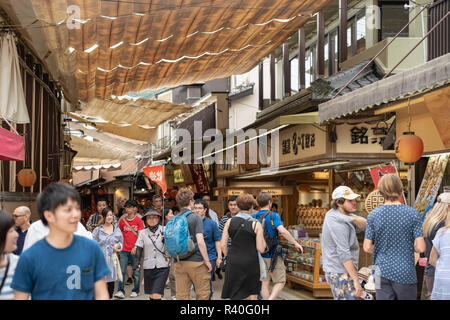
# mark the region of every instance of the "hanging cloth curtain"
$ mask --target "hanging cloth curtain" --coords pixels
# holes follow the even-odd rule
[[[24,124],[30,122],[25,99],[22,82],[17,51],[14,39],[12,35],[8,33],[0,36],[0,115],[6,119],[15,123]]]

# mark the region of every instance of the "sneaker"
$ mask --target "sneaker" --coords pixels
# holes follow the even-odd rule
[[[139,295],[135,292],[132,292],[130,296],[132,298],[134,298],[138,296]]]
[[[120,299],[124,299],[125,297],[124,293],[122,291],[118,291],[114,296],[116,298]]]
[[[177,296],[174,296],[170,298],[173,300],[177,300],[176,297]]]

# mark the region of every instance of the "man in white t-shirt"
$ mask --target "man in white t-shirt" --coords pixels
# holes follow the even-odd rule
[[[24,242],[23,251],[24,251],[33,245],[33,244],[47,236],[49,233],[49,227],[43,224],[41,220],[38,220],[30,225]],[[87,231],[83,225],[79,221],[77,230],[74,234],[82,236],[92,240],[92,236],[91,232]]]
[[[212,220],[215,221],[219,226],[219,223],[218,216],[216,212],[210,208],[209,209],[209,214]],[[201,199],[206,201],[208,205],[209,208],[210,206],[210,195],[206,193],[204,194],[203,194]]]

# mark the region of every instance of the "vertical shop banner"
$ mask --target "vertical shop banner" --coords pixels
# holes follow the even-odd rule
[[[424,177],[421,184],[415,203],[414,207],[419,211],[422,217],[422,220],[424,220],[427,212],[431,209],[437,196],[446,168],[449,159],[449,155],[430,156]]]
[[[192,177],[196,186],[197,192],[198,193],[208,193],[209,191],[209,186],[208,181],[205,174],[204,169],[202,164],[191,164],[188,166],[190,166]]]
[[[159,185],[164,193],[167,191],[167,185],[165,179],[165,175],[164,166],[151,166],[143,168],[143,171],[148,178],[152,181]]]
[[[378,185],[379,181],[383,175],[388,174],[394,174],[398,175],[396,168],[392,165],[388,165],[384,166],[380,166],[376,168],[373,168],[369,169],[376,190],[377,188],[378,190]],[[400,198],[400,202],[403,204],[405,203],[404,199],[404,195]]]

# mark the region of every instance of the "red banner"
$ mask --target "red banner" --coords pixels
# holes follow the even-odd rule
[[[162,189],[162,190],[164,194],[167,190],[167,185],[165,179],[165,175],[164,166],[151,166],[143,168],[143,170],[146,176],[152,181],[158,184]]]
[[[382,166],[375,168],[370,169],[370,173],[376,190],[377,188],[378,190],[378,185],[379,181],[383,175],[388,174],[394,174],[398,175],[394,166],[392,165],[388,165],[386,166]],[[405,203],[404,200],[404,196],[400,197],[400,203]]]
[[[190,164],[189,166],[191,170],[192,177],[196,186],[197,192],[198,193],[207,193],[209,192],[209,188],[208,181],[207,181],[203,166],[202,164]]]
[[[0,160],[15,161],[24,161],[24,138],[21,136],[3,128],[0,128]]]

